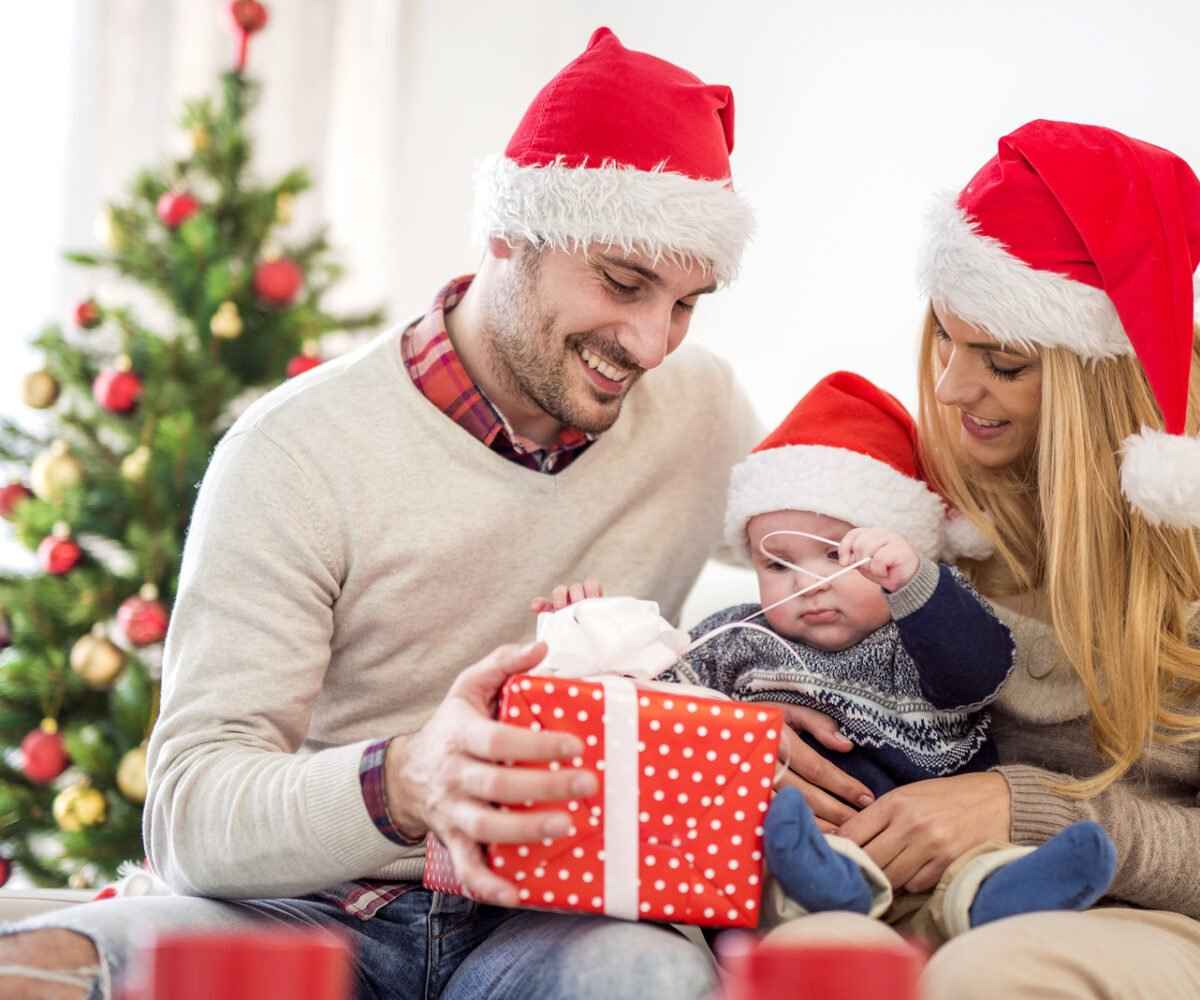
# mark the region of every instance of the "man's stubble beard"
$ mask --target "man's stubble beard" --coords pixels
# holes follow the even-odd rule
[[[620,399],[602,409],[599,399],[589,408],[572,398],[570,369],[579,345],[588,342],[588,334],[572,334],[564,337],[557,333],[557,315],[542,308],[538,284],[539,263],[536,252],[526,249],[514,268],[512,280],[496,289],[488,304],[483,326],[483,338],[489,367],[508,392],[524,396],[561,424],[592,434],[602,433],[612,426],[620,413]],[[573,394],[591,393],[587,385]],[[614,351],[610,347],[604,354],[611,356]]]

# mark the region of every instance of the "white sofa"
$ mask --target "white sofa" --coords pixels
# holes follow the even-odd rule
[[[0,889],[0,925],[93,899],[95,895],[95,890],[45,889]]]

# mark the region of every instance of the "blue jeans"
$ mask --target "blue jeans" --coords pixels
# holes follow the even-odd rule
[[[93,1000],[111,1000],[113,985],[121,983],[136,930],[227,929],[262,919],[325,926],[336,924],[351,935],[356,951],[356,1000],[515,1000],[534,997],[550,1000],[640,1000],[659,997],[698,998],[708,996],[715,983],[715,971],[706,953],[670,927],[605,918],[502,909],[415,888],[381,909],[372,920],[362,921],[319,896],[292,899],[221,901],[180,896],[128,898],[83,904],[3,927],[1,934],[46,927],[68,928],[88,936],[100,952],[102,972],[90,995]]]

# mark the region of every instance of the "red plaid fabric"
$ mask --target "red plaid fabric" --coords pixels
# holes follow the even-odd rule
[[[440,410],[488,447],[518,464],[549,474],[563,471],[596,437],[573,428],[562,428],[554,444],[547,449],[514,431],[503,415],[472,381],[446,331],[445,315],[457,305],[473,279],[473,275],[454,279],[439,292],[429,312],[405,331],[402,337],[402,352],[405,365],[415,385]]]

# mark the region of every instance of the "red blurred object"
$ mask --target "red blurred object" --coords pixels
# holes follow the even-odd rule
[[[135,595],[126,599],[119,608],[116,616],[118,625],[124,632],[129,641],[136,646],[145,646],[162,641],[168,631],[169,615],[164,605],[156,599],[149,599],[141,595]]]
[[[829,942],[798,943],[768,942],[756,945],[749,935],[726,934],[717,942],[723,973],[722,1000],[919,1000],[919,978],[926,959],[921,952],[908,944],[837,944]]]
[[[53,534],[43,539],[38,548],[37,555],[40,565],[44,572],[53,575],[62,575],[67,573],[77,565],[83,553],[77,543],[69,537]]]
[[[32,497],[31,491],[20,482],[12,482],[0,488],[0,517],[11,520],[16,507],[25,500]]]
[[[93,384],[93,395],[97,403],[106,410],[115,413],[128,413],[135,407],[143,391],[142,381],[134,372],[120,369],[105,369],[96,378]]]
[[[269,20],[266,6],[256,0],[233,0],[229,7],[230,16],[237,30],[238,42],[235,66],[239,73],[244,71],[248,55],[248,47],[250,36],[263,29]]]
[[[236,26],[242,31],[248,33],[254,33],[264,28],[268,20],[268,12],[266,6],[256,0],[233,0],[229,8],[231,16]]]
[[[124,985],[123,1000],[319,1000],[352,1000],[352,959],[350,947],[342,937],[331,930],[272,928],[220,933],[162,934],[136,953],[130,978]]]
[[[69,759],[63,738],[56,728],[49,729],[44,722],[43,727],[30,731],[23,739],[20,747],[22,763],[22,771],[30,781],[40,784],[48,783],[64,771]]]
[[[274,305],[286,305],[291,302],[299,290],[303,281],[303,272],[295,262],[286,257],[282,257],[259,264],[254,273],[254,289],[261,298]]]
[[[95,300],[90,298],[80,302],[75,309],[75,323],[81,328],[90,330],[99,325],[101,321],[99,308]]]
[[[167,191],[158,199],[156,210],[160,221],[169,228],[175,229],[199,210],[199,203],[190,193]]]
[[[323,359],[319,357],[305,354],[294,356],[287,364],[286,373],[288,378],[292,378],[304,373],[320,365]]]
[[[6,884],[11,876],[12,870],[12,861],[8,858],[4,857],[0,857],[0,887]]]

